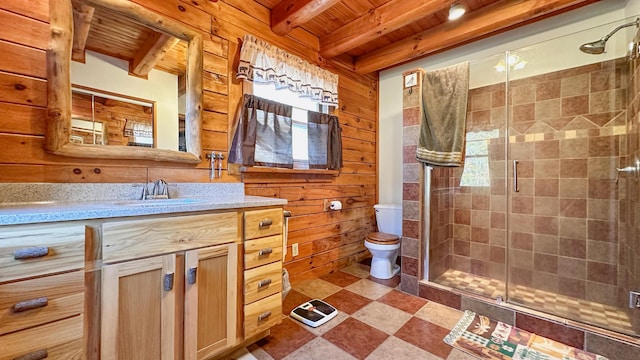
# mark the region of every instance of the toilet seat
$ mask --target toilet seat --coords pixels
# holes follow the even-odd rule
[[[381,232],[373,232],[368,235],[366,241],[374,244],[383,245],[391,245],[398,244],[400,241],[399,237],[395,235]]]

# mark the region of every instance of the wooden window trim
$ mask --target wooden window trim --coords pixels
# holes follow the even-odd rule
[[[340,174],[340,170],[314,169],[295,169],[277,168],[263,167],[239,166],[237,171],[241,174],[243,183],[263,183],[276,182],[280,183],[285,182],[331,182]]]

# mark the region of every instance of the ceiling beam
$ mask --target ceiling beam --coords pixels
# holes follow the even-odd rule
[[[369,73],[396,65],[446,49],[452,48],[484,37],[538,20],[560,12],[568,11],[598,0],[503,0],[467,14],[460,20],[453,22],[447,22],[424,31],[405,39],[363,55],[355,62],[355,70],[359,73]]]
[[[330,33],[320,39],[320,52],[322,56],[329,58],[339,55],[414,22],[418,19],[426,17],[449,7],[455,0],[414,0],[410,1],[402,0],[392,0],[381,6],[370,11]]]
[[[294,28],[307,22],[322,12],[328,9],[334,5],[340,2],[340,0],[283,0],[271,10],[271,28],[273,32],[279,35],[285,35]]]
[[[139,49],[130,63],[130,67],[129,72],[134,75],[144,77],[152,70],[159,60],[177,44],[181,40],[177,38],[163,33],[154,32],[150,39]]]
[[[72,60],[84,63],[85,61],[85,52],[86,42],[88,37],[95,8],[94,8],[82,3],[74,1],[73,4],[73,35],[72,56]]]

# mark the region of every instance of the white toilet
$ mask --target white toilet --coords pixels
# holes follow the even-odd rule
[[[400,246],[400,238],[402,234],[402,210],[400,205],[390,204],[378,204],[373,206],[376,212],[377,227],[379,232],[375,232],[368,235],[365,241],[365,247],[367,247],[372,255],[371,268],[370,272],[371,276],[380,279],[389,279],[396,275],[400,270],[400,266],[396,265],[396,260]]]

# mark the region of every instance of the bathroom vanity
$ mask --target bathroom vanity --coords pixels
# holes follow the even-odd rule
[[[180,198],[164,200],[126,200],[0,204],[0,337],[1,359],[85,359],[205,359],[222,357],[235,349],[268,335],[269,328],[279,323],[282,317],[282,291],[283,207],[285,200],[247,196],[232,192],[221,196]]]

